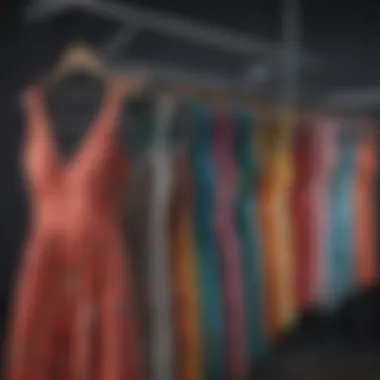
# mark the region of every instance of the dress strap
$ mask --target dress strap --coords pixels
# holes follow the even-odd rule
[[[45,108],[42,91],[37,85],[32,85],[26,89],[22,95],[22,105],[24,109],[26,116],[27,125],[29,130],[33,130],[35,132],[39,131],[41,132],[48,133],[48,122],[46,116]]]
[[[95,128],[99,130],[99,134],[103,137],[110,134],[112,135],[117,129],[119,120],[120,120],[122,113],[122,106],[124,102],[124,93],[122,84],[116,78],[112,78],[109,83],[107,88],[106,93],[103,99],[103,103],[97,118],[95,122],[96,124]]]
[[[50,129],[49,122],[46,111],[42,89],[41,89],[36,85],[32,85],[26,89],[22,95],[22,105],[24,108],[26,119],[26,130],[25,143],[28,144],[32,141],[38,142],[38,143],[43,149],[45,153],[49,155],[49,162],[58,161],[58,153],[54,138]]]

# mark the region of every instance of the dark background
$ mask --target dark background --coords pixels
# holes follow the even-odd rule
[[[22,11],[27,2],[9,2],[8,7],[4,2],[0,17],[0,173],[2,181],[0,187],[0,328],[3,333],[8,308],[11,279],[17,264],[25,232],[27,217],[27,207],[18,167],[18,155],[23,129],[23,121],[18,105],[18,95],[24,86],[53,64],[63,46],[69,41],[83,39],[96,45],[106,42],[117,30],[119,26],[101,19],[72,12],[41,24],[28,24],[23,21]],[[380,6],[378,2],[361,0],[324,1],[304,0],[302,4],[302,44],[304,49],[321,60],[323,64],[320,69],[302,77],[302,89],[304,93],[316,91],[323,97],[337,87],[354,86],[380,86],[380,55],[378,51]],[[199,2],[161,1],[157,4],[151,0],[139,0],[131,3],[167,11],[198,21],[208,22],[264,37],[274,41],[281,41],[281,3],[273,0],[232,1],[218,2],[205,1]],[[291,341],[318,341],[322,332],[327,334],[341,332],[340,339],[357,347],[361,345],[377,345],[380,335],[377,327],[379,294],[375,291],[364,297],[358,297],[350,303],[349,308],[332,323],[321,323],[319,318],[307,318],[303,330],[302,337]],[[153,38],[142,34],[127,53],[149,58],[158,53]],[[365,308],[368,318],[363,329],[362,312]],[[174,52],[168,48],[164,53],[167,59]],[[214,63],[211,56],[206,66],[212,67]],[[227,71],[233,69],[228,64]]]

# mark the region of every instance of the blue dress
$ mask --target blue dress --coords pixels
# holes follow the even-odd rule
[[[214,125],[213,116],[210,111],[200,104],[190,104],[189,109],[193,125],[193,132],[191,148],[191,158],[194,182],[194,222],[196,257],[198,267],[200,290],[203,347],[204,379],[211,380],[222,380],[226,378],[225,356],[225,335],[222,296],[222,289],[221,266],[214,226],[215,182],[215,170],[212,160],[212,152],[213,130]]]
[[[341,136],[338,148],[338,164],[333,179],[331,197],[331,215],[330,248],[329,291],[330,305],[333,307],[339,306],[349,295],[353,287],[355,279],[355,242],[354,238],[355,234],[354,211],[355,200],[354,196],[357,164],[357,145],[353,136]]]
[[[263,298],[263,282],[262,251],[260,246],[258,198],[255,193],[255,183],[257,183],[259,175],[259,166],[257,154],[254,149],[252,135],[255,125],[253,118],[248,109],[238,108],[235,112],[237,133],[236,134],[236,148],[235,153],[236,157],[237,169],[239,179],[238,194],[236,201],[236,222],[241,248],[244,272],[244,284],[247,320],[248,349],[250,360],[257,361],[261,359],[265,353],[266,349],[265,334],[265,320]]]

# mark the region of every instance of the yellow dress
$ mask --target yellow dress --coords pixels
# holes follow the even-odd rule
[[[293,263],[290,207],[289,195],[292,178],[291,145],[291,130],[273,123],[263,123],[259,129],[258,146],[262,169],[261,178],[260,203],[260,216],[265,273],[265,303],[267,327],[266,327],[268,339],[272,341],[291,326],[295,320],[296,315],[293,285]]]
[[[277,294],[278,300],[278,326],[281,332],[289,329],[295,321],[296,317],[294,282],[294,269],[292,240],[290,194],[293,173],[291,143],[292,129],[283,124],[277,127],[277,137],[274,142],[273,151],[273,159],[272,163],[273,167],[272,197],[274,217],[274,234],[273,238],[275,246],[276,261],[278,270],[278,278],[277,282],[278,290]]]

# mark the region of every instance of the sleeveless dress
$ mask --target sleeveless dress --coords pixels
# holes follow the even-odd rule
[[[258,209],[260,234],[262,238],[262,245],[263,271],[264,275],[263,290],[265,325],[265,336],[268,343],[272,343],[277,339],[279,331],[277,323],[278,307],[277,301],[278,295],[278,282],[274,236],[274,226],[275,220],[273,211],[272,190],[274,178],[272,158],[273,152],[273,127],[269,124],[265,124],[258,129],[257,142],[261,172],[259,183],[258,200]]]
[[[196,264],[193,224],[193,198],[194,188],[188,153],[185,149],[176,159],[176,179],[171,211],[171,243],[173,275],[173,287],[176,352],[176,380],[202,380],[202,358],[201,329],[199,296],[199,275]]]
[[[352,292],[355,281],[355,252],[356,248],[355,233],[355,184],[357,169],[357,137],[348,135],[343,131],[339,135],[338,151],[338,163],[335,171],[331,189],[331,204],[330,255],[329,261],[331,270],[328,281],[329,287],[329,303],[332,308],[339,307]]]
[[[247,336],[247,346],[248,356],[251,364],[260,361],[266,353],[264,300],[263,263],[262,239],[259,228],[260,224],[259,217],[258,181],[260,174],[258,159],[258,155],[255,138],[256,125],[254,117],[248,109],[239,107],[235,112],[236,120],[236,135],[235,154],[237,165],[238,187],[235,209],[235,218],[240,245],[243,264]]]
[[[217,178],[215,213],[215,228],[217,236],[218,248],[222,265],[223,293],[224,307],[226,319],[227,345],[227,354],[228,378],[235,379],[247,379],[249,370],[249,363],[247,355],[247,337],[243,281],[243,263],[236,230],[234,217],[235,205],[236,173],[234,151],[235,145],[236,126],[230,114],[226,112],[217,116],[216,127],[213,145],[213,159],[215,163]]]
[[[312,221],[313,217],[312,212],[312,181],[314,174],[314,160],[315,154],[313,150],[314,146],[314,132],[308,125],[302,125],[300,129],[295,134],[293,150],[294,166],[294,170],[295,174],[292,189],[293,241],[294,249],[294,268],[296,308],[299,314],[312,305],[312,292],[311,283],[313,272],[313,268],[315,253],[314,247],[315,247],[314,231]]]
[[[295,322],[297,316],[295,307],[294,278],[293,273],[294,267],[292,237],[291,215],[290,192],[292,183],[293,171],[291,151],[291,143],[292,131],[284,124],[277,127],[276,137],[277,136],[273,149],[273,172],[274,176],[271,189],[271,199],[272,205],[274,234],[273,236],[275,247],[275,257],[277,269],[278,282],[277,299],[278,306],[277,325],[281,333],[286,332]]]
[[[377,275],[375,247],[375,208],[374,195],[375,179],[377,160],[373,134],[364,136],[358,147],[358,164],[355,191],[355,216],[356,238],[356,270],[357,284],[362,288],[368,288],[375,285]]]
[[[330,275],[331,269],[329,265],[329,245],[331,225],[331,203],[330,190],[337,159],[337,151],[336,142],[338,125],[334,122],[322,120],[316,120],[314,128],[314,148],[315,154],[318,158],[315,163],[312,188],[312,218],[315,241],[315,254],[312,266],[313,268],[311,286],[313,307],[318,307],[325,306],[327,301],[328,287],[328,279]]]
[[[210,110],[198,103],[190,103],[188,110],[193,122],[193,132],[191,148],[191,165],[193,170],[194,186],[194,226],[196,261],[196,266],[199,273],[199,284],[201,319],[203,377],[208,380],[222,380],[227,378],[225,361],[226,357],[225,324],[223,311],[221,265],[214,228],[215,196],[215,170],[212,158],[212,149],[214,122]]]
[[[376,285],[378,285],[380,276],[380,234],[377,232],[379,228],[380,224],[380,136],[378,131],[374,135],[375,153],[376,165],[374,177],[374,198],[375,228],[376,231],[375,236],[376,272]],[[374,125],[378,128],[377,124]]]
[[[266,306],[268,339],[272,341],[276,339],[283,333],[289,329],[296,319],[296,311],[294,301],[293,269],[293,254],[292,249],[290,197],[292,174],[292,169],[290,143],[291,132],[283,126],[276,125],[262,132],[260,140],[261,154],[263,161],[263,173],[260,199],[261,203],[260,210],[263,235],[263,243],[265,262]]]
[[[49,126],[46,103],[42,89],[35,86],[25,92],[25,103],[28,119],[27,133],[23,149],[23,161],[32,209],[32,222],[17,283],[7,356],[7,380],[82,379],[116,380],[127,379],[144,379],[144,369],[140,354],[137,317],[134,305],[131,272],[128,255],[122,241],[121,205],[127,166],[119,150],[116,129],[123,99],[122,91],[115,80],[109,84],[103,105],[88,136],[84,138],[77,154],[65,164]]]
[[[168,132],[173,120],[175,105],[172,98],[163,96],[157,100],[155,116],[155,136],[149,153],[152,177],[152,183],[151,204],[149,210],[147,272],[149,316],[149,325],[150,339],[149,343],[150,363],[150,379],[155,380],[173,380],[173,362],[172,311],[170,253],[170,246],[168,226],[169,212],[169,202],[172,188],[172,168],[168,142]]]

